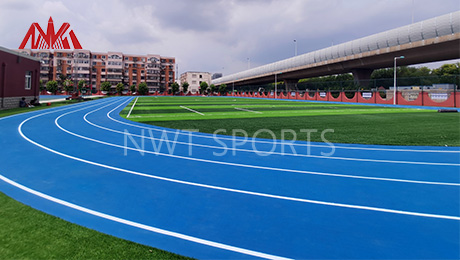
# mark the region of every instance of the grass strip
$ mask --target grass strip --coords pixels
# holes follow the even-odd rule
[[[0,255],[2,259],[191,259],[185,257],[132,242],[98,232],[63,220],[34,209],[12,199],[0,192],[0,239]]]

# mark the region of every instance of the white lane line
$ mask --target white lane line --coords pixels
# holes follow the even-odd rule
[[[201,115],[203,116],[206,115],[202,113],[197,111],[184,106],[180,106],[180,107],[190,111]]]
[[[310,171],[296,170],[281,168],[270,167],[244,164],[234,163],[204,159],[162,153],[140,149],[128,147],[102,141],[77,134],[66,129],[59,125],[59,119],[64,116],[71,113],[79,111],[77,110],[66,113],[60,116],[55,120],[55,124],[58,128],[67,133],[76,137],[101,144],[118,148],[122,149],[126,149],[139,152],[156,155],[187,160],[203,162],[217,164],[240,167],[259,169],[266,170],[297,173],[325,176],[338,177],[357,179],[360,179],[382,181],[400,182],[407,183],[424,184],[433,185],[456,186],[460,186],[460,183],[452,183],[436,182],[422,181],[399,179],[371,177],[351,175],[316,172]]]
[[[382,181],[400,182],[407,183],[450,186],[460,186],[460,183],[455,183],[435,182],[400,179],[374,177],[340,174],[308,171],[287,169],[253,165],[234,163],[189,157],[182,156],[171,154],[160,153],[147,150],[132,148],[118,145],[111,143],[105,142],[84,136],[75,133],[63,128],[59,123],[60,118],[72,113],[80,111],[76,110],[61,115],[55,119],[55,124],[58,128],[67,133],[86,140],[117,148],[126,149],[139,152],[156,155],[175,158],[194,161],[225,165],[240,167],[251,168],[266,170],[307,174],[325,176],[349,178]],[[87,116],[92,113],[114,104],[116,102],[105,105],[84,115],[83,119],[89,124],[102,129],[112,131],[108,129],[94,124],[87,120]],[[164,140],[155,138],[143,137],[148,139],[159,140]],[[134,136],[142,137],[142,136],[131,134]]]
[[[167,178],[137,172],[106,165],[90,161],[75,157],[56,151],[44,146],[37,143],[28,138],[23,134],[22,129],[23,124],[30,120],[38,117],[44,115],[44,114],[31,117],[23,121],[18,128],[20,135],[25,139],[35,145],[52,152],[68,158],[94,165],[107,168],[125,172],[147,177],[152,178],[173,182],[186,184],[196,186],[232,191],[239,191],[243,193],[252,194],[257,194],[268,197],[285,198],[298,201],[302,200],[305,201],[312,202],[312,200],[308,200],[267,194],[237,190],[215,186],[189,182]],[[129,148],[107,143],[100,141],[81,136],[64,129],[56,123],[59,118],[71,113],[73,113],[86,108],[83,108],[78,110],[72,111],[61,115],[55,120],[55,124],[62,130],[73,135],[86,139],[105,144],[135,151],[140,151],[139,149]],[[339,205],[349,205],[347,204],[342,204],[332,203]],[[358,207],[363,207],[368,208],[367,206],[356,206]],[[207,160],[197,159],[199,161],[205,161]],[[325,202],[327,206],[331,202]],[[45,113],[46,114],[53,113],[51,112]],[[322,204],[321,200],[318,204]],[[424,212],[419,214],[425,214]],[[427,215],[433,215],[432,213]],[[179,157],[177,156],[171,156],[174,157]],[[357,205],[350,205],[355,206]],[[398,210],[395,211],[399,212]]]
[[[251,110],[247,109],[240,108],[234,107],[234,109],[242,111],[255,113],[260,114],[262,114],[262,112],[256,111]]]
[[[389,148],[381,148],[359,147],[343,146],[334,144],[335,149],[356,150],[377,151],[400,152],[405,152],[428,153],[460,153],[460,150],[437,150],[415,149]],[[158,127],[148,126],[143,126],[132,124],[114,119],[110,115],[115,109],[106,114],[109,119],[118,123],[138,128],[156,131],[162,132],[165,131],[168,133],[176,133],[176,132],[163,129],[159,129]],[[276,140],[276,142],[281,144],[298,146],[309,147],[307,146],[314,147],[325,148],[329,149],[332,147],[330,145],[326,145],[308,144],[298,143],[284,142],[281,140]],[[199,135],[186,131],[182,131],[177,134],[188,136],[203,138],[212,139],[216,138],[210,134],[202,133]],[[273,144],[274,142],[269,140],[265,141],[259,139],[249,138],[250,142],[259,143]],[[231,141],[234,139],[220,136],[219,135],[218,139]],[[124,104],[123,102],[120,106]]]
[[[378,159],[356,158],[345,157],[323,156],[310,155],[298,154],[284,153],[274,152],[270,152],[270,154],[299,157],[314,158],[323,159],[340,160],[357,161],[370,162],[383,163],[406,164],[423,165],[446,166],[455,166],[459,168],[460,164],[450,163],[425,162],[415,161],[406,161],[388,160]],[[178,141],[173,141],[160,139],[149,137],[142,136],[134,134],[129,135],[134,136],[153,140],[157,140],[195,146],[219,149],[231,150],[246,152],[259,153],[263,153],[263,151],[256,151],[244,149],[223,147],[217,147],[208,145],[204,145],[192,143],[186,143]],[[92,123],[87,120],[85,114],[84,120],[93,125],[102,129],[110,131],[117,133],[126,134],[126,133],[103,127]],[[108,117],[112,120],[123,124],[124,123],[110,117],[110,114],[115,110],[124,104],[124,102],[107,113],[107,117]],[[179,130],[175,132],[169,131],[165,129],[160,132],[166,133],[181,134]],[[233,139],[221,138],[216,136],[214,140],[219,139],[230,140],[234,141]],[[139,128],[151,130],[160,131],[155,129],[141,127]],[[283,145],[283,141],[279,141],[280,145]],[[256,142],[254,139],[248,143]],[[276,141],[269,144],[275,145]],[[330,149],[332,147],[327,147]],[[88,113],[91,114],[92,112]]]
[[[71,108],[79,107],[87,105],[89,103],[79,103],[77,104],[70,104],[60,107],[55,107],[47,109],[30,111],[22,113],[19,113],[3,117],[0,117],[0,120],[3,120],[12,118],[20,116],[25,115],[35,114],[48,111],[54,111],[54,112],[58,111],[67,110]],[[88,101],[94,103],[96,102],[101,103],[103,103],[108,100],[107,99],[101,100],[94,100]]]
[[[286,260],[290,258],[281,257],[246,249],[228,245],[179,233],[146,225],[110,215],[86,208],[48,195],[32,189],[11,180],[0,174],[0,179],[9,184],[34,195],[53,202],[91,215],[130,226],[160,234],[177,238],[213,247],[235,252],[267,259],[273,259]]]
[[[404,164],[423,165],[446,166],[460,166],[460,164],[444,163],[418,162],[420,161],[404,161],[388,160],[378,159],[356,158],[344,157],[324,156],[310,155],[304,154],[282,153],[272,151],[274,152],[266,152],[272,155],[276,155],[297,157],[312,158],[330,160],[342,160],[353,161],[368,162],[383,163]],[[188,143],[174,140],[154,138],[154,137],[145,136],[134,134],[129,135],[145,139],[162,141],[172,143],[183,145],[200,147],[223,150],[232,151],[236,151],[252,153],[263,153],[263,151],[243,149],[241,148],[234,148],[230,147],[216,146],[193,143]],[[98,111],[104,107],[97,109],[92,111],[86,114],[83,118],[87,123],[104,130],[124,135],[126,135],[126,132],[119,131],[101,126],[91,122],[87,118],[88,115]]]
[[[137,102],[139,97],[137,97],[129,112],[127,116],[127,118],[129,118],[133,109]]]
[[[366,206],[347,204],[323,201],[314,200],[283,196],[276,195],[256,192],[223,187],[192,182],[157,176],[121,168],[83,159],[60,152],[40,144],[28,138],[22,131],[23,125],[30,120],[42,115],[37,115],[24,120],[18,127],[18,132],[25,140],[41,148],[64,157],[92,165],[98,166],[104,168],[150,178],[176,183],[205,188],[250,195],[283,200],[292,201],[329,206],[364,210],[388,213],[405,215],[454,220],[460,220],[460,217],[455,216],[443,215],[424,213],[405,211],[390,209]],[[137,149],[124,147],[122,149],[139,150]],[[77,112],[77,111],[72,111],[62,115],[60,117],[70,113]],[[103,143],[105,142],[94,140],[97,142]],[[67,130],[63,129],[63,131],[68,132]],[[55,123],[59,119],[56,118]],[[74,133],[72,134],[78,136],[78,135]]]

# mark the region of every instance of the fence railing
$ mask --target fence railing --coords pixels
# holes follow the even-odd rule
[[[246,91],[233,93],[233,96],[242,97],[264,98],[302,100],[321,101],[344,102],[375,104],[391,104],[402,105],[425,106],[448,107],[460,107],[460,93],[455,89],[451,90],[419,90],[397,91],[395,99],[394,90],[359,90],[355,91],[351,90],[337,91],[325,91],[321,90],[311,91],[292,91],[288,92],[282,91],[277,91],[276,95],[274,91],[264,92],[254,92]]]

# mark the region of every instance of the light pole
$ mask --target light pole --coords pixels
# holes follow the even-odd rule
[[[274,92],[275,96],[275,99],[277,99],[277,73],[275,73],[275,94]]]
[[[397,59],[403,59],[406,57],[402,56],[398,56],[400,57],[394,57],[394,100],[393,104],[396,105],[396,99],[397,89],[396,82],[396,78],[397,70],[396,72],[397,67],[396,63]]]
[[[232,96],[234,96],[234,80],[232,83]]]
[[[295,56],[297,56],[297,42],[294,38],[295,48]]]

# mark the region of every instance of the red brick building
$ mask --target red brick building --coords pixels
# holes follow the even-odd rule
[[[35,98],[39,98],[40,61],[40,59],[26,55],[1,47],[0,48],[0,109],[19,107],[19,102],[23,96],[26,100],[28,102]]]

